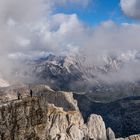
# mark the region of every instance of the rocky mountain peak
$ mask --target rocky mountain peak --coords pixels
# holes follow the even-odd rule
[[[84,120],[78,108],[76,100],[74,100],[72,93],[54,91],[49,88],[45,85],[39,85],[33,86],[29,88],[31,88],[33,92],[33,97],[30,97],[28,93],[19,100],[16,99],[12,100],[6,101],[0,104],[0,139],[3,140],[23,140],[21,139],[28,140],[114,140],[115,136],[111,129],[106,130],[105,124],[101,116],[94,114],[90,115],[87,121],[84,124]],[[21,96],[24,92],[30,90],[26,87],[22,87],[22,91]],[[139,136],[131,136],[129,139],[131,140],[139,138]],[[21,88],[16,88],[16,90],[21,92]],[[6,93],[7,89],[2,91]],[[15,90],[14,88],[13,94]]]
[[[100,138],[102,140],[106,140],[106,131],[104,123],[101,117],[96,115],[89,116],[89,121],[85,124],[82,116],[77,105],[77,103],[73,98],[73,94],[64,92],[56,92],[52,90],[48,90],[45,86],[33,86],[32,88],[34,97],[29,97],[29,95],[25,96],[20,100],[16,100],[8,101],[4,103],[1,103],[0,108],[0,135],[2,140],[13,139],[18,139],[18,140],[22,139],[26,140],[30,139],[37,140],[47,140],[45,139],[56,140],[60,139],[63,140],[78,140],[94,138],[96,139]],[[28,89],[23,88],[27,91]]]

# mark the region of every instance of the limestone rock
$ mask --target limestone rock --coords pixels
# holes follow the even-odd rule
[[[107,128],[107,132],[106,130],[108,140],[115,140],[115,135],[112,129],[111,128]]]
[[[106,131],[104,122],[100,116],[94,114],[90,116],[87,123],[85,124],[82,116],[77,106],[77,102],[73,98],[73,93],[57,92],[50,90],[48,92],[48,88],[40,87],[34,87],[33,90],[34,96],[32,97],[26,96],[20,100],[15,100],[0,104],[0,139],[3,140],[92,140],[90,139],[97,140],[106,140]],[[35,95],[35,88],[39,89]],[[41,95],[37,95],[37,93],[41,93]]]
[[[92,139],[99,140],[97,139],[102,140],[106,140],[107,139],[106,134],[106,130],[105,125],[101,116],[93,114],[89,117],[87,124],[88,132],[89,137]]]
[[[84,137],[84,133],[78,126],[74,125],[72,125],[69,130],[68,133],[70,137],[70,139],[75,140],[82,140]]]
[[[134,135],[132,136],[131,136],[127,138],[123,139],[126,140],[140,140],[140,135]]]
[[[77,105],[77,101],[73,97],[73,93],[61,92],[57,92],[52,90],[45,85],[40,85],[36,86],[32,86],[33,93],[33,97],[29,97],[29,89],[25,87],[16,89],[8,90],[3,93],[8,93],[8,91],[11,91],[9,95],[13,98],[8,98],[9,100],[0,104],[0,140],[140,140],[140,136],[138,135],[131,136],[127,138],[123,138],[115,139],[115,135],[111,128],[106,129],[104,122],[101,116],[93,114],[89,117],[86,123],[84,123],[84,120],[81,114]],[[19,91],[24,94],[22,100],[16,100],[16,92]],[[1,95],[4,96],[4,94]]]
[[[118,138],[115,140],[140,140],[140,135],[133,135],[131,136],[130,136],[126,138]]]
[[[19,92],[23,98],[30,96],[30,90],[31,88],[33,92],[33,96],[43,97],[44,98],[42,99],[51,104],[53,104],[58,107],[64,107],[62,108],[66,111],[71,110],[79,110],[78,105],[77,107],[77,102],[73,97],[73,93],[71,92],[55,91],[50,88],[46,85],[31,85],[30,87],[25,85],[21,86],[15,87],[11,87],[2,89],[0,89],[0,102],[2,102],[4,103],[8,101],[15,100],[17,99],[17,92]]]

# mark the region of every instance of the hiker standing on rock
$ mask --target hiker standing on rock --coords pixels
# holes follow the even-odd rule
[[[32,97],[33,92],[30,88],[30,97]]]
[[[18,100],[22,99],[21,98],[21,94],[19,92],[18,90],[17,95]]]

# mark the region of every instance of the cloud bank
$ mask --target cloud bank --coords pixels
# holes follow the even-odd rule
[[[35,59],[46,56],[50,52],[60,54],[60,53],[70,49],[75,45],[75,43],[81,41],[76,37],[81,34],[82,30],[84,30],[83,26],[78,19],[76,14],[68,15],[61,13],[56,13],[54,12],[57,7],[67,6],[67,4],[72,5],[76,5],[85,8],[88,4],[89,0],[84,0],[82,3],[78,0],[75,1],[63,0],[61,2],[56,0],[28,0],[22,1],[16,0],[10,1],[12,0],[2,0],[0,3],[0,28],[1,26],[0,34],[0,72],[2,76],[11,77],[11,71],[16,68],[24,68],[22,61],[26,59]]]
[[[124,14],[132,18],[140,19],[140,1],[138,0],[121,0],[120,4],[123,12],[124,12]]]
[[[69,5],[74,5],[79,6],[84,8],[88,6],[91,1],[89,0],[84,0],[81,4],[80,0],[73,1],[71,0],[64,0],[60,1],[56,0],[26,0],[22,2],[18,0],[7,0],[3,1],[0,1],[0,28],[1,26],[0,35],[0,72],[4,75],[11,77],[11,70],[19,68],[21,69],[25,67],[21,61],[26,60],[36,59],[41,57],[45,57],[50,52],[59,55],[69,54],[67,53],[79,55],[86,57],[86,61],[84,65],[86,68],[90,65],[96,65],[102,67],[104,64],[108,56],[113,56],[126,62],[122,69],[115,73],[113,71],[109,74],[103,75],[99,75],[99,78],[105,81],[134,81],[140,79],[140,71],[139,73],[140,65],[138,59],[139,59],[140,45],[140,24],[133,24],[123,23],[119,25],[116,24],[112,21],[107,21],[103,22],[96,27],[89,27],[85,25],[80,21],[75,13],[71,14],[57,13],[54,12],[56,8]],[[121,6],[125,14],[132,17],[139,18],[139,9],[134,6],[139,5],[139,1],[134,0],[130,2],[131,1],[125,0],[121,0]]]
[[[109,72],[105,73],[102,74],[95,70],[96,71],[91,71],[97,78],[107,83],[126,82],[134,82],[140,79],[140,70],[139,72],[140,66],[140,61],[139,57],[140,53],[140,39],[139,41],[140,35],[140,25],[132,24],[128,24],[124,23],[124,24],[117,25],[112,21],[107,21],[105,22],[104,22],[100,25],[93,29],[93,30],[90,36],[86,42],[85,46],[83,49],[82,55],[86,56],[85,67],[86,68],[90,68],[95,65],[104,70],[104,66],[106,65],[111,66],[111,70]],[[92,79],[91,82],[93,82]]]

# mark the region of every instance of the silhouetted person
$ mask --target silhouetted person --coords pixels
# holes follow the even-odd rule
[[[40,93],[40,97],[42,98],[44,94],[42,93]]]
[[[22,99],[21,98],[21,95],[18,91],[17,94],[18,100]]]
[[[30,88],[30,97],[32,97],[33,93],[33,92]]]

